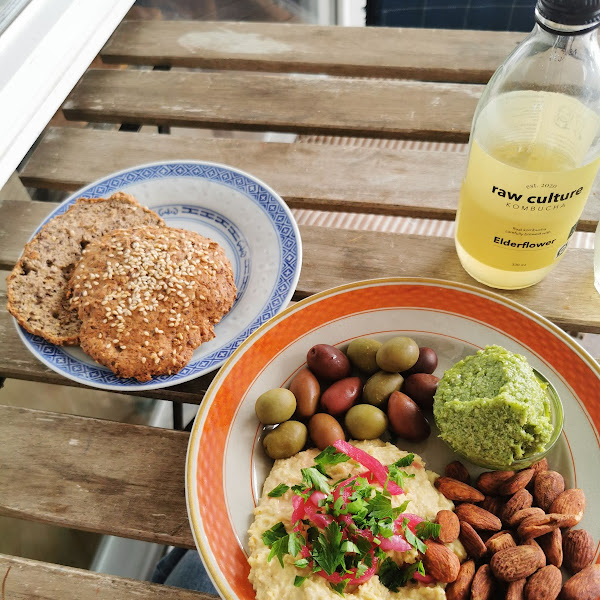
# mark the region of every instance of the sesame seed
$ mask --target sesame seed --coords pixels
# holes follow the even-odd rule
[[[108,349],[110,348],[112,344],[110,343],[109,342],[106,346],[107,350]]]
[[[146,363],[146,359],[147,361],[146,357],[142,357],[141,360],[142,363]]]
[[[121,345],[120,348],[122,350],[124,350],[128,347],[125,345]]]

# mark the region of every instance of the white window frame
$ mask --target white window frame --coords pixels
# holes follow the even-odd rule
[[[32,0],[0,36],[0,189],[7,181],[80,78],[132,5],[135,0]]]

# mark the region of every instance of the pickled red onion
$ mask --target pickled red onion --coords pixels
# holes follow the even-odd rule
[[[364,451],[340,439],[333,442],[333,446],[339,451],[345,454],[372,472],[379,485],[386,488],[392,495],[399,495],[404,493],[401,487],[394,482],[388,480],[388,469],[379,461]]]
[[[412,549],[412,547],[405,539],[402,535],[396,534],[388,538],[384,538],[379,536],[380,542],[379,547],[384,551],[392,551],[405,552]]]
[[[430,575],[423,575],[419,572],[415,572],[412,577],[416,580],[421,582],[425,584],[436,583],[437,580],[432,576]]]

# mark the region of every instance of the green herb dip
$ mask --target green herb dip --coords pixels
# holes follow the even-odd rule
[[[440,436],[456,451],[475,463],[500,468],[511,465],[515,460],[531,456],[543,450],[550,439],[553,429],[550,414],[550,403],[543,384],[539,381],[525,357],[511,352],[499,346],[489,346],[473,355],[468,356],[446,371],[440,381],[435,395],[433,409],[436,422],[440,430]]]

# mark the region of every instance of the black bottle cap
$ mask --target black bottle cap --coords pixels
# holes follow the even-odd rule
[[[591,28],[600,23],[600,0],[537,0],[536,11],[540,16],[549,21],[569,26],[589,25]]]

